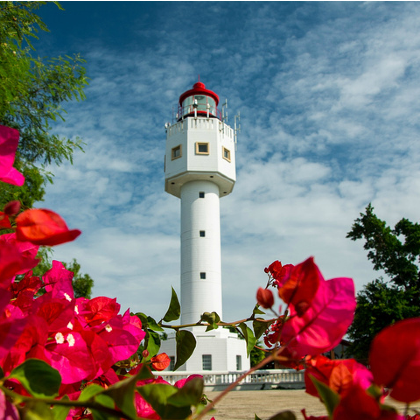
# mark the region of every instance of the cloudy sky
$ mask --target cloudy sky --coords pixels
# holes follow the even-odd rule
[[[84,232],[75,242],[57,247],[54,258],[69,262],[74,256],[95,280],[94,296],[117,297],[124,310],[142,311],[160,320],[170,300],[171,286],[179,291],[180,251],[180,200],[164,192],[165,122],[170,121],[180,95],[200,79],[223,100],[228,97],[229,125],[233,125],[233,116],[240,110],[242,130],[237,147],[237,181],[232,194],[221,200],[223,294],[224,320],[233,321],[251,314],[257,288],[266,284],[263,268],[275,260],[296,264],[312,255],[326,278],[353,277],[358,290],[379,275],[372,270],[361,241],[353,242],[345,238],[354,220],[371,201],[378,216],[393,226],[402,216],[418,223],[420,204],[420,3],[412,2],[283,2],[63,2],[64,12],[49,4],[38,11],[51,31],[36,44],[38,54],[54,56],[81,52],[90,78],[86,102],[68,104],[66,120],[54,129],[67,137],[83,137],[86,153],[77,153],[73,164],[50,169],[55,173],[55,183],[47,189],[46,202],[39,205],[57,211],[65,218],[70,228],[79,228]]]

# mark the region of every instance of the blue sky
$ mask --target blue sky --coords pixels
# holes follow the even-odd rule
[[[172,110],[181,94],[192,87],[198,77],[223,100],[228,97],[229,124],[233,125],[233,116],[240,110],[242,130],[237,147],[237,181],[232,194],[221,200],[222,254],[224,320],[231,321],[249,315],[255,302],[255,291],[267,281],[262,269],[275,260],[296,264],[313,255],[325,277],[353,277],[357,288],[379,276],[367,260],[362,244],[345,238],[354,220],[371,201],[378,216],[393,225],[404,216],[418,223],[420,203],[420,121],[420,3],[408,2],[63,2],[64,12],[49,4],[39,10],[51,33],[43,34],[36,46],[38,54],[54,56],[81,52],[91,81],[86,90],[87,100],[66,105],[66,122],[55,126],[56,132],[71,137],[81,136],[86,143],[85,153],[77,153],[73,164],[50,169],[55,173],[55,183],[47,189],[46,201],[40,205],[59,212],[71,226],[84,232],[75,242],[55,248],[55,258],[68,261],[75,257],[95,280],[94,295],[117,297],[123,308],[144,312],[160,320],[169,302],[171,285],[179,291],[180,241],[180,200],[164,192],[163,162],[165,143],[164,123],[172,119]]]

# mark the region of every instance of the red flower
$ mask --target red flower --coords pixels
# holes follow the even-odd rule
[[[257,292],[256,298],[258,303],[262,308],[268,309],[272,307],[274,303],[274,298],[273,294],[270,290],[260,287]]]
[[[312,257],[301,263],[288,269],[287,276],[284,276],[282,282],[279,286],[279,295],[285,303],[294,305],[296,311],[298,316],[302,316],[310,306],[318,289],[320,282],[324,280]]]
[[[166,369],[170,364],[170,358],[166,353],[162,353],[160,354],[155,356],[151,358],[152,368],[157,371],[162,371]]]
[[[24,184],[24,176],[12,166],[14,162],[19,139],[19,134],[18,130],[8,127],[0,125],[0,181],[14,185],[21,186]]]
[[[314,358],[308,360],[305,372],[305,378],[306,392],[311,395],[319,397],[319,394],[310,377],[312,376],[319,381],[324,383],[340,395],[345,395],[354,384],[359,384],[364,390],[372,385],[373,377],[370,371],[364,366],[358,363],[354,359],[332,360],[320,354]]]
[[[32,209],[25,211],[18,216],[16,220],[17,225],[16,236],[19,241],[28,241],[37,245],[52,246],[72,241],[78,236],[80,235],[81,231],[76,229],[72,230],[69,230],[64,220],[58,214],[46,209]]]
[[[382,330],[373,340],[369,357],[371,368],[374,378],[374,382],[391,389],[390,396],[396,400],[408,403],[420,400],[420,318],[413,318],[397,322],[393,325]]]

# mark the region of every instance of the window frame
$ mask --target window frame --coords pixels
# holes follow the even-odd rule
[[[196,155],[209,155],[210,153],[210,144],[207,142],[196,142],[195,145],[195,151]],[[199,149],[201,145],[206,145],[207,147],[207,151],[205,152],[200,152]]]
[[[225,147],[223,145],[222,148],[222,155],[223,159],[227,160],[225,161],[231,162],[231,151]],[[225,152],[227,152],[228,157],[225,156]]]
[[[182,157],[182,144],[179,144],[171,149],[171,159],[172,161],[178,159]],[[178,149],[179,151],[179,156],[175,156],[175,153]]]

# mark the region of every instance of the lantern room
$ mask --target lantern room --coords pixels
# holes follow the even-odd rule
[[[219,98],[217,94],[210,90],[206,89],[204,84],[199,81],[194,84],[193,88],[183,93],[179,99],[179,108],[177,116],[178,121],[188,116],[212,118],[217,118],[221,119],[217,107],[219,102]]]

